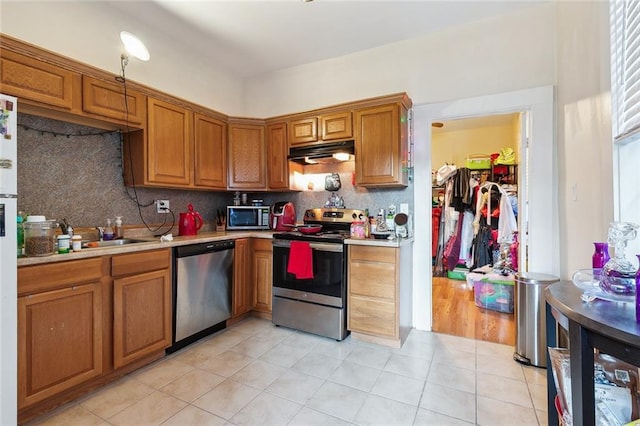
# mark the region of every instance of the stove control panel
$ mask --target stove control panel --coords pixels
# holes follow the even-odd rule
[[[304,218],[304,222],[325,223],[350,223],[355,220],[363,220],[366,211],[357,209],[320,208],[315,209],[309,209],[305,211]]]

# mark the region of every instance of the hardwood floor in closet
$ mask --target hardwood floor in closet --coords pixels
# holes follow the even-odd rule
[[[433,277],[433,288],[432,292],[433,302],[432,307],[433,321],[432,330],[435,332],[463,337],[515,346],[515,319],[514,314],[508,314],[481,308],[475,305],[473,291],[466,288],[465,281],[452,280],[444,277]]]

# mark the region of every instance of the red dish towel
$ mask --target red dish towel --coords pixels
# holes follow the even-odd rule
[[[291,241],[287,272],[295,275],[297,279],[313,279],[313,266],[312,251],[309,242],[301,241]]]

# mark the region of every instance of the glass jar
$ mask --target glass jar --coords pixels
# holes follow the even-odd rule
[[[635,278],[637,269],[633,265],[625,256],[625,250],[628,241],[635,239],[637,235],[637,230],[640,226],[634,223],[628,222],[612,222],[609,227],[608,234],[608,243],[614,246],[614,257],[609,260],[604,266],[602,270],[602,279],[600,282],[600,287],[604,292],[621,295],[627,295],[631,296],[636,294]]]
[[[45,220],[43,216],[29,216],[24,224],[24,231],[25,245],[24,250],[26,256],[47,256],[55,253],[56,241],[55,231],[57,227],[56,220]]]
[[[65,254],[69,253],[70,249],[70,236],[65,234],[66,235],[60,235],[57,237],[58,247],[58,253],[61,254]]]
[[[72,250],[75,252],[80,251],[82,248],[82,236],[80,235],[74,235],[72,238]]]
[[[350,231],[351,238],[358,239],[365,239],[366,237],[365,222],[363,221],[355,221],[351,223]]]

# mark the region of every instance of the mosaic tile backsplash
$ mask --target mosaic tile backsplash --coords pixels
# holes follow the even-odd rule
[[[187,204],[191,202],[207,223],[214,223],[216,210],[232,203],[233,192],[222,192],[137,188],[128,188],[124,186],[122,174],[122,147],[119,133],[23,114],[18,114],[18,209],[29,214],[39,214],[60,221],[64,218],[74,227],[87,227],[104,226],[107,218],[114,220],[116,216],[122,216],[125,225],[141,225],[146,222],[154,228],[166,221],[165,230],[172,222],[171,214],[157,214],[153,201],[157,199],[168,199],[177,219],[180,212],[187,211]],[[339,173],[343,185],[339,192],[348,208],[369,208],[372,213],[391,204],[409,203],[412,212],[413,205],[412,183],[407,189],[371,189],[357,188],[352,185],[353,161],[334,165],[306,166],[305,173]],[[305,209],[323,206],[331,194],[323,189],[314,191],[278,193],[248,193],[248,199],[261,198],[266,205],[279,201],[294,201],[300,222]]]

